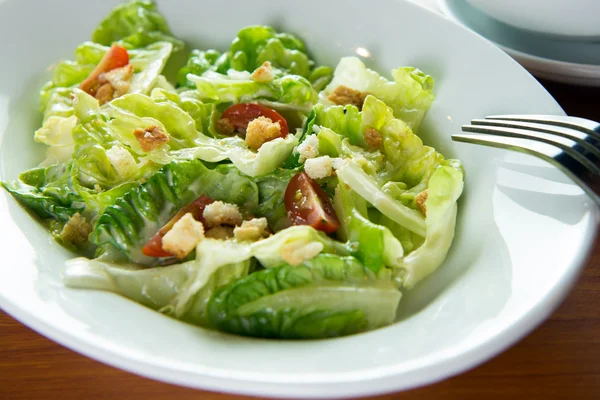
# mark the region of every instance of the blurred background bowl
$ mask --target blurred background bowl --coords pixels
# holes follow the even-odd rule
[[[518,28],[549,35],[562,37],[566,39],[589,40],[600,40],[600,0],[505,0],[501,1],[493,0],[467,0],[472,6],[500,21]]]

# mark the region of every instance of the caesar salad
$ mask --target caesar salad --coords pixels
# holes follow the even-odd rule
[[[57,242],[78,254],[64,269],[65,286],[112,291],[169,316],[210,329],[263,338],[305,339],[343,336],[392,324],[403,292],[409,290],[443,263],[454,236],[458,200],[464,186],[461,161],[448,159],[418,137],[420,124],[434,99],[432,77],[413,67],[397,67],[388,79],[368,67],[357,57],[342,57],[335,68],[315,62],[300,37],[258,24],[242,28],[227,49],[191,49],[174,35],[152,1],[135,0],[118,5],[95,29],[90,40],[76,47],[73,59],[58,62],[40,92],[42,123],[33,140],[48,147],[42,163],[1,185],[17,200],[40,219]],[[190,56],[171,80],[163,74],[171,56],[187,52]]]

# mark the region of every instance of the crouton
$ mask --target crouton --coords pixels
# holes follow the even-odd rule
[[[216,123],[216,130],[220,133],[224,135],[228,135],[229,136],[234,134],[235,132],[235,127],[231,121],[227,118],[220,118]]]
[[[332,175],[333,171],[333,159],[328,156],[324,156],[320,157],[307,159],[304,165],[304,169],[310,178],[315,179],[319,179],[327,177]]]
[[[371,128],[366,128],[364,132],[364,134],[365,140],[368,146],[373,149],[378,149],[381,147],[382,143],[382,137],[380,133],[380,132],[375,129]]]
[[[241,242],[244,241],[256,241],[264,238],[270,235],[267,229],[267,222],[266,218],[255,218],[248,221],[243,221],[241,226],[235,227],[233,232],[236,240]]]
[[[332,93],[328,96],[328,100],[335,104],[340,105],[352,105],[356,106],[361,111],[366,95],[366,94],[343,85],[340,85],[334,89]]]
[[[105,152],[110,163],[120,176],[125,177],[130,175],[133,171],[137,171],[138,169],[137,163],[131,153],[122,147],[117,145],[112,147]]]
[[[251,77],[255,82],[264,83],[272,81],[274,78],[274,73],[270,61],[266,61],[252,73]]]
[[[204,237],[204,228],[202,223],[194,219],[191,213],[187,213],[175,223],[171,229],[162,237],[162,249],[181,259],[185,258],[198,244]]]
[[[100,105],[104,104],[112,100],[113,98],[114,93],[114,89],[110,83],[105,83],[100,86],[96,92],[95,97],[99,102]]]
[[[299,146],[298,144],[297,150],[299,154],[299,162],[303,162],[308,159],[317,157],[319,153],[319,143],[318,139],[316,135],[308,135],[305,139]]]
[[[144,129],[139,128],[134,130],[133,134],[140,144],[143,151],[148,152],[153,150],[165,143],[169,142],[169,136],[158,127],[154,125]]]
[[[249,122],[246,132],[245,142],[250,149],[257,150],[265,143],[281,136],[281,127],[279,122],[274,122],[269,118],[261,116]]]
[[[61,238],[65,241],[71,243],[75,245],[81,245],[85,243],[88,239],[88,237],[92,230],[92,226],[88,223],[86,219],[78,213],[75,213],[67,222],[64,226],[60,233]]]
[[[423,214],[426,218],[426,202],[428,197],[428,193],[427,189],[417,195],[414,199],[414,200],[416,204],[419,209]]]
[[[204,208],[203,214],[204,222],[207,227],[214,227],[222,225],[236,226],[241,224],[243,219],[237,205],[233,204],[225,203],[221,201],[215,201]]]
[[[221,240],[231,239],[234,235],[234,230],[232,227],[228,226],[217,226],[208,230],[205,234],[206,237],[209,238]]]
[[[133,75],[134,70],[134,66],[132,64],[128,64],[125,66],[120,68],[116,68],[107,72],[100,74],[98,78],[99,83],[104,84],[109,83],[114,90],[113,98],[117,98],[125,94],[129,91],[130,85],[130,81]]]

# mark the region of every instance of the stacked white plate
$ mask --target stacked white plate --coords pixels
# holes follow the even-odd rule
[[[497,45],[513,57],[534,75],[538,77],[565,83],[600,87],[600,31],[600,25],[590,26],[588,22],[598,6],[587,4],[590,0],[579,0],[573,3],[570,8],[561,8],[556,6],[565,1],[547,2],[541,6],[537,0],[522,1],[513,4],[513,0],[498,2],[479,0],[438,0],[438,7],[447,17],[479,34]],[[556,18],[557,13],[562,13],[563,19]],[[525,8],[521,10],[516,7]]]

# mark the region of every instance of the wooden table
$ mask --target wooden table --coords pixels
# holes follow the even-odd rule
[[[377,400],[405,398],[466,399],[512,398],[569,399],[600,398],[600,240],[597,240],[595,248],[580,279],[574,289],[550,319],[515,346],[492,360],[464,374],[430,386],[399,394],[393,394],[372,398]],[[68,350],[37,334],[5,314],[0,312],[0,399],[122,399],[135,400],[170,399],[239,400],[247,397],[197,391],[152,381],[107,366]],[[542,82],[569,115],[581,116],[600,121],[600,89],[589,89]]]

